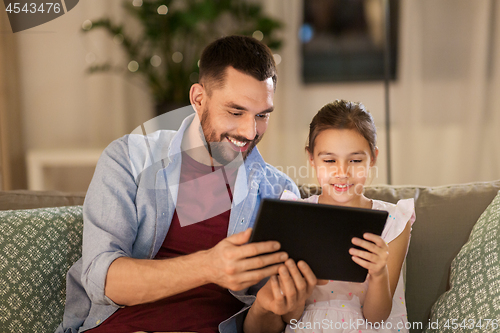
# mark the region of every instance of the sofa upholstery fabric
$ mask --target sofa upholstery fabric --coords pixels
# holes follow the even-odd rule
[[[81,244],[83,225],[81,205],[65,207],[24,210],[0,211],[0,332],[54,332],[62,319],[64,306],[66,285],[66,273],[72,264],[78,260],[81,255]]]
[[[469,332],[473,330],[484,332],[494,332],[499,330],[500,326],[500,267],[499,263],[500,251],[500,192],[481,216],[475,225],[466,244],[462,248],[451,264],[450,289],[438,298],[432,309],[431,316],[431,324],[425,333],[446,332]]]

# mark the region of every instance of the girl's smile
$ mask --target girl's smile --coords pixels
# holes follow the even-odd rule
[[[355,184],[331,184],[335,190],[335,191],[340,192],[345,192],[349,191],[349,189]]]

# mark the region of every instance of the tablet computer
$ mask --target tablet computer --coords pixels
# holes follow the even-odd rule
[[[250,241],[255,242],[274,240],[280,242],[281,246],[280,251],[285,251],[296,262],[303,260],[309,265],[318,279],[335,280],[357,282],[364,282],[368,271],[354,262],[348,252],[350,248],[355,247],[351,241],[353,237],[361,238],[365,232],[381,235],[389,212],[376,210],[336,206],[274,199],[263,199],[261,203]]]

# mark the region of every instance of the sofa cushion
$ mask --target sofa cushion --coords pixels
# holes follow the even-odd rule
[[[450,289],[438,298],[431,311],[431,324],[426,333],[437,332],[468,332],[472,329],[490,332],[497,331],[500,324],[500,239],[500,191],[495,198],[481,216],[473,228],[469,238],[451,264],[450,283]],[[487,319],[493,320],[488,323]]]
[[[67,207],[34,209],[30,210],[20,210],[0,211],[0,332],[54,332],[62,318],[64,307],[66,274],[72,264],[80,258],[81,252],[83,222],[81,206],[69,206]]]

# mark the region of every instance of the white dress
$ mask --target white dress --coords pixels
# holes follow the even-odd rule
[[[373,325],[364,319],[362,309],[368,286],[368,281],[361,283],[338,281],[330,281],[325,285],[319,285],[315,287],[311,295],[306,301],[305,309],[299,321],[292,321],[286,328],[285,333],[334,333],[397,332],[408,332],[408,325],[404,289],[403,275],[401,271],[393,299],[392,310],[387,321]],[[389,211],[389,215],[381,237],[388,243],[395,239],[405,228],[408,221],[413,224],[415,220],[414,199],[404,199],[395,204],[377,200],[373,200],[372,209]],[[285,191],[280,199],[287,200],[300,200],[291,191]],[[318,203],[319,196],[315,195],[303,200],[312,203]]]

